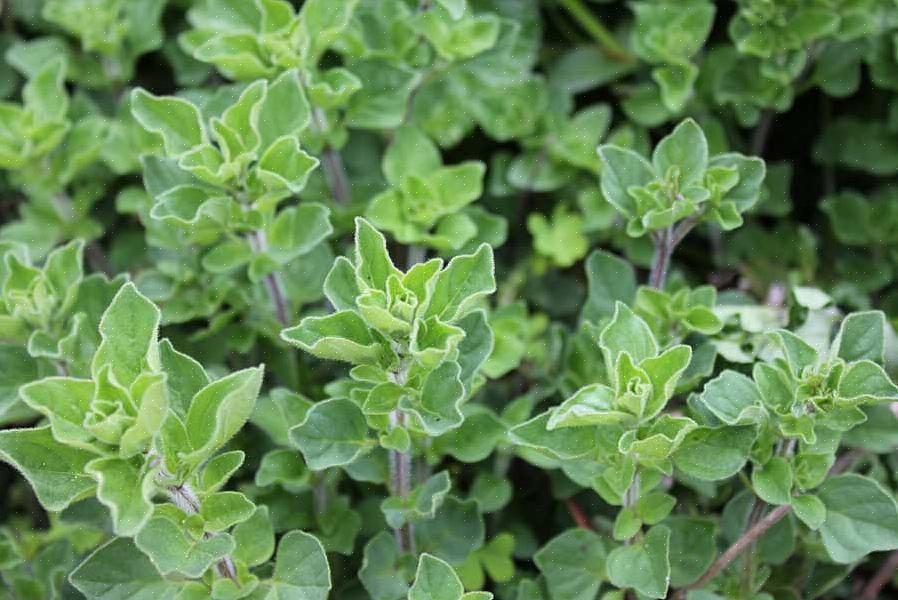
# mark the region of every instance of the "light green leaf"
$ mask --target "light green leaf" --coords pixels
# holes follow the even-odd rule
[[[182,583],[164,580],[148,556],[139,550],[131,539],[125,538],[114,538],[85,559],[70,575],[69,579],[74,587],[90,600],[157,600],[161,598],[172,598],[176,596]]]
[[[297,71],[291,70],[285,72],[268,85],[268,90],[259,110],[258,121],[258,131],[261,139],[260,151],[264,152],[274,141],[282,136],[294,136],[300,134],[309,125],[311,111],[303,90]]]
[[[601,250],[595,250],[586,259],[585,268],[588,284],[588,296],[582,312],[582,317],[586,320],[597,323],[606,318],[611,318],[615,311],[616,302],[630,304],[634,301],[636,294],[636,281],[634,269],[630,263],[614,255]]]
[[[122,286],[103,315],[99,327],[102,341],[94,356],[91,369],[95,377],[103,367],[109,365],[118,383],[126,387],[131,385],[143,370],[160,368],[160,360],[158,351],[157,336],[161,313],[153,303],[138,291],[135,285],[129,282]]]
[[[394,266],[386,247],[386,238],[367,221],[361,218],[355,218],[355,262],[358,276],[365,285],[378,290],[385,290],[387,278],[391,275],[401,276],[401,272]]]
[[[282,136],[272,143],[258,161],[255,173],[269,191],[287,190],[293,194],[298,194],[304,189],[311,173],[318,166],[319,161],[305,152],[301,147],[297,138],[293,136]]]
[[[229,440],[241,429],[252,413],[263,379],[264,367],[256,367],[235,372],[209,384],[199,391],[192,400],[186,419],[186,425],[190,444],[194,450],[182,458],[189,464],[196,465],[206,459]]]
[[[709,519],[680,516],[671,516],[662,523],[671,530],[669,555],[671,566],[671,586],[677,588],[683,587],[696,581],[710,566],[717,556],[718,551],[715,538],[716,530],[715,523]]]
[[[465,397],[465,388],[460,379],[461,369],[458,363],[450,361],[444,363],[429,373],[424,382],[420,399],[416,402],[409,402],[405,396],[400,401],[400,408],[416,415],[424,431],[431,437],[437,437],[461,425],[463,418],[460,408],[461,403]]]
[[[533,556],[533,560],[544,577],[551,597],[568,600],[594,600],[601,585],[605,580],[605,565],[607,550],[602,539],[592,531],[581,528],[567,530],[552,539]]]
[[[881,366],[869,360],[861,360],[848,366],[839,381],[838,392],[840,397],[851,402],[861,403],[888,402],[898,400],[898,387],[891,380]]]
[[[493,293],[496,288],[493,253],[490,245],[482,244],[474,254],[457,256],[452,259],[445,269],[438,273],[435,285],[425,312],[423,316],[436,316],[446,322],[453,322],[466,314],[477,300],[486,295]]]
[[[282,331],[281,336],[284,340],[319,358],[345,361],[355,364],[376,364],[385,353],[385,349],[378,340],[374,338],[367,325],[356,312],[349,310],[342,310],[323,317],[306,317],[296,326]]]
[[[321,543],[313,535],[300,531],[291,531],[282,537],[278,545],[273,576],[270,583],[276,600],[326,600],[331,588],[331,575],[328,561]]]
[[[651,598],[666,598],[671,576],[671,569],[669,557],[669,549],[671,532],[667,527],[660,525],[654,527],[640,540],[632,544],[616,548],[608,555],[607,564],[608,577],[612,584],[622,589],[634,589],[640,593]]]
[[[601,189],[607,200],[613,205],[626,217],[636,217],[638,213],[635,199],[627,191],[632,187],[642,187],[655,180],[656,174],[651,164],[645,159],[634,151],[612,145],[604,145],[597,148],[603,166],[601,178]]]
[[[602,331],[599,338],[599,342],[605,359],[606,368],[613,369],[617,364],[619,355],[624,352],[628,353],[635,364],[639,365],[645,359],[655,357],[658,353],[658,345],[651,330],[646,323],[627,306],[618,300],[615,305],[615,311],[612,320]]]
[[[409,587],[406,581],[407,576],[402,570],[394,536],[386,531],[381,531],[366,544],[364,549],[362,565],[358,573],[358,577],[365,589],[374,600],[397,600],[403,597],[408,593]]]
[[[838,563],[852,563],[875,551],[893,550],[898,548],[898,505],[892,495],[874,480],[855,474],[845,474],[828,479],[818,488],[817,495],[826,507],[826,517],[820,529],[823,542],[831,558]]]
[[[330,210],[321,204],[313,203],[304,203],[297,207],[289,207],[280,211],[270,227],[268,235],[268,254],[283,263],[308,253],[316,246],[330,235],[334,231],[329,219]]]
[[[689,433],[672,457],[676,467],[688,475],[706,481],[716,481],[728,478],[739,472],[746,463],[752,445],[757,435],[755,427],[728,427],[716,428],[700,427]]]
[[[84,421],[90,409],[90,403],[93,398],[95,386],[92,380],[57,377],[51,377],[35,381],[21,387],[20,392],[23,402],[48,418],[53,437],[64,444],[90,451],[96,448],[93,443],[93,437],[84,427]]]
[[[162,574],[179,573],[191,578],[199,578],[217,561],[228,555],[235,548],[234,539],[226,534],[207,538],[192,539],[186,535],[182,524],[164,516],[153,516],[136,535],[134,542],[140,550],[146,554]]]
[[[699,125],[692,119],[685,119],[670,134],[662,139],[655,148],[652,159],[655,171],[660,177],[665,177],[672,167],[677,170],[680,189],[701,183],[708,164],[708,145],[704,133]]]
[[[131,94],[131,107],[132,113],[139,123],[147,130],[162,135],[167,153],[173,156],[178,156],[202,144],[207,143],[207,138],[200,113],[196,106],[183,98],[156,96],[138,87]]]
[[[849,314],[842,322],[838,333],[833,343],[833,354],[849,362],[861,360],[867,360],[882,363],[883,358],[885,331],[885,315],[880,311],[867,311]]]
[[[242,562],[251,567],[263,564],[269,560],[275,549],[275,535],[267,506],[258,506],[250,518],[236,525],[231,533],[236,544],[236,548],[233,554],[233,558]]]
[[[464,595],[464,588],[456,572],[447,562],[429,554],[425,553],[420,556],[414,582],[408,593],[408,600],[461,600]],[[486,594],[483,599],[488,600],[492,598],[492,594]]]
[[[243,493],[232,491],[224,491],[206,495],[201,500],[200,514],[205,520],[205,530],[214,532],[227,530],[235,524],[248,520],[255,510],[255,506]]]
[[[115,534],[122,536],[133,536],[142,528],[151,517],[153,510],[151,498],[155,490],[152,473],[142,471],[142,466],[135,460],[125,460],[117,458],[98,458],[85,465],[84,470],[97,481],[97,499],[110,510]]]
[[[304,421],[290,431],[290,440],[302,453],[309,467],[314,470],[321,470],[329,467],[349,464],[370,449],[373,442],[368,438],[368,427],[361,409],[350,400],[337,398],[315,404],[308,412]]]
[[[791,494],[793,482],[792,470],[790,464],[784,459],[780,457],[772,457],[764,466],[755,466],[751,477],[755,492],[763,501],[775,505],[789,504],[791,500]]]
[[[73,502],[90,494],[96,486],[94,480],[84,474],[85,465],[96,455],[79,449],[65,445],[53,439],[50,426],[30,429],[23,428],[0,431],[0,459],[16,468],[31,486],[42,506],[50,511],[61,511]]]
[[[824,503],[815,495],[808,494],[791,498],[791,503],[796,516],[807,526],[813,530],[819,529],[825,521],[827,512]]]
[[[707,383],[700,397],[701,404],[727,425],[741,425],[761,422],[766,417],[759,391],[754,381],[738,372],[730,370],[726,370],[713,380]]]

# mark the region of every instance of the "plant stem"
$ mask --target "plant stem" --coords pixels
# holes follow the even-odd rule
[[[670,259],[673,249],[671,242],[672,231],[670,227],[652,233],[654,244],[654,251],[648,284],[652,287],[658,289],[663,289],[666,282]]]
[[[898,567],[898,551],[895,551],[890,554],[871,580],[866,585],[858,598],[861,600],[875,600],[880,597],[880,593],[885,586],[891,581]]]
[[[676,600],[685,600],[688,591],[701,588],[708,583],[739,556],[743,552],[750,547],[765,533],[774,525],[791,512],[792,508],[790,504],[786,504],[777,507],[745,532],[742,536],[721,555],[697,581],[680,589],[672,597]],[[831,477],[839,474],[850,468],[854,461],[859,455],[854,449],[842,455],[834,464],[829,471],[827,476]]]
[[[169,487],[166,491],[173,504],[189,515],[196,514],[200,511],[200,503],[195,493],[187,483]],[[230,556],[226,556],[216,563],[216,569],[221,576],[228,578],[236,582],[237,580],[236,568]],[[213,537],[213,533],[205,532],[203,536],[207,539]]]
[[[694,589],[698,589],[704,586],[713,579],[740,555],[743,551],[747,549],[774,525],[787,515],[792,509],[791,505],[786,504],[778,507],[772,511],[748,530],[714,562],[701,578],[692,584],[679,590],[677,598],[685,599],[688,591]]]
[[[390,484],[391,495],[403,499],[407,498],[411,491],[412,462],[410,453],[390,449],[389,454]],[[394,530],[397,547],[400,553],[408,553],[415,554],[413,525],[407,522],[402,526]],[[396,409],[390,413],[389,418],[391,427],[404,426],[404,415],[400,410]]]
[[[323,149],[321,158],[325,176],[334,199],[338,204],[347,205],[351,202],[351,185],[347,175],[345,169],[340,151],[327,144]]]
[[[415,245],[407,246],[406,265],[406,270],[410,269],[417,264],[425,261],[427,249],[423,247]]]
[[[88,262],[95,271],[103,273],[109,278],[114,277],[115,273],[109,260],[104,250],[97,240],[89,242],[85,247],[85,254]]]
[[[573,521],[581,528],[591,530],[595,530],[589,518],[577,502],[572,498],[570,498],[565,501],[565,506]]]
[[[635,57],[621,44],[610,30],[603,25],[600,21],[581,0],[558,0],[559,4],[564,7],[567,11],[594,40],[600,45],[607,56],[617,61],[627,63],[635,62]]]
[[[322,167],[332,196],[337,204],[348,205],[351,201],[351,184],[347,175],[340,151],[332,146],[329,142],[325,142],[321,155]],[[327,130],[327,120],[324,111],[318,107],[312,107],[311,116],[311,123],[313,128],[323,135]],[[302,85],[307,86],[304,80]]]
[[[276,317],[283,327],[288,327],[290,324],[290,313],[288,300],[279,273],[273,272],[264,277],[264,283],[270,299],[274,313]],[[267,249],[267,238],[265,233],[262,229],[258,229],[250,234],[249,241],[255,253],[264,253]]]

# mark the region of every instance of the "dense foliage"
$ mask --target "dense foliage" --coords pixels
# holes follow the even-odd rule
[[[2,0],[0,115],[0,599],[377,600],[873,599],[898,593],[898,341],[898,103],[898,2],[890,0]]]

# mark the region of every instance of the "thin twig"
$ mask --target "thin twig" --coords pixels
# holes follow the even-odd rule
[[[290,324],[290,317],[289,302],[278,272],[272,272],[265,276],[264,283],[266,288],[276,317],[283,327],[288,327]],[[252,232],[249,236],[249,240],[254,252],[259,253],[264,253],[267,249],[267,238],[264,230],[260,229]]]
[[[574,522],[581,528],[591,530],[595,530],[589,518],[577,502],[572,498],[568,498],[565,502],[566,509]]]
[[[186,514],[191,515],[199,513],[201,504],[195,493],[187,483],[181,483],[183,484],[167,487],[166,492],[171,502]],[[236,568],[229,554],[216,563],[216,570],[221,576],[232,580],[236,582],[237,578]],[[160,462],[160,474],[166,475],[167,472]],[[215,535],[205,531],[204,536],[207,540]]]
[[[611,31],[606,27],[602,23],[581,0],[558,0],[559,4],[564,7],[567,11],[593,39],[597,42],[608,57],[619,62],[628,63],[633,63],[636,59],[617,39]]]
[[[713,563],[700,579],[689,585],[682,588],[672,597],[676,600],[685,600],[688,591],[701,588],[711,581],[743,552],[751,546],[774,525],[791,512],[792,508],[790,504],[786,504],[777,507],[751,527]],[[842,455],[834,464],[828,473],[828,478],[840,474],[852,466],[858,455],[856,450],[851,450]]]
[[[749,547],[771,528],[789,513],[792,509],[791,505],[786,504],[777,507],[746,532],[716,560],[699,580],[679,590],[677,598],[685,599],[689,590],[698,589],[704,586],[713,579],[731,563],[745,550]]]
[[[896,571],[898,571],[898,551],[894,551],[888,557],[870,581],[866,585],[857,600],[875,600],[880,597],[880,593],[885,586],[891,581]]]

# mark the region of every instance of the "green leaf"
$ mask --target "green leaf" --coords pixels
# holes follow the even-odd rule
[[[452,564],[458,564],[464,561],[470,553],[481,547],[484,542],[484,523],[476,501],[472,500],[462,501],[448,495],[433,518],[417,523],[414,530],[418,551],[432,554]]]
[[[791,498],[791,503],[796,516],[807,526],[813,530],[819,529],[825,521],[827,512],[824,503],[815,495],[808,494]]]
[[[424,381],[420,399],[416,402],[408,402],[405,397],[400,400],[400,408],[416,415],[426,434],[432,437],[437,437],[461,425],[464,418],[459,407],[465,396],[465,388],[460,379],[461,369],[457,362],[445,362],[429,373]]]
[[[610,424],[628,424],[633,422],[633,416],[628,413],[616,410],[615,402],[616,398],[613,390],[601,384],[592,384],[582,388],[552,411],[546,426],[549,431],[562,428]]]
[[[316,203],[305,203],[297,207],[290,207],[280,211],[269,229],[268,236],[268,254],[283,263],[308,253],[331,234],[333,230],[329,219],[330,210],[324,206]]]
[[[211,493],[203,497],[200,509],[200,514],[205,520],[205,530],[214,532],[226,530],[236,524],[247,520],[255,510],[255,505],[242,493],[231,491]]]
[[[430,554],[425,553],[420,556],[414,582],[408,593],[408,600],[460,600],[464,593],[464,588],[458,576],[449,564]]]
[[[282,136],[292,136],[297,135],[304,131],[310,122],[311,111],[296,69],[285,72],[268,85],[267,92],[260,106],[258,116],[258,131],[260,138],[260,151],[264,152],[273,142]]]
[[[156,96],[138,87],[131,93],[131,107],[132,113],[139,123],[147,130],[162,135],[166,151],[171,156],[179,156],[208,141],[199,110],[190,102],[181,98]]]
[[[840,397],[851,402],[864,403],[885,402],[898,400],[898,387],[890,379],[883,368],[869,360],[861,360],[848,366],[839,381],[838,392]]]
[[[533,559],[546,581],[547,587],[552,598],[571,600],[594,600],[601,585],[605,580],[605,565],[607,550],[602,539],[592,531],[580,528],[567,530],[553,538],[534,555]]]
[[[331,574],[328,561],[321,543],[313,535],[300,531],[291,531],[282,537],[278,545],[273,575],[270,584],[277,600],[326,600],[331,588]]]
[[[267,506],[258,506],[250,518],[236,525],[232,532],[236,547],[233,553],[233,558],[242,562],[251,567],[263,564],[269,560],[275,551],[275,535]]]
[[[815,364],[818,359],[818,354],[816,350],[806,342],[791,332],[784,330],[779,330],[769,334],[782,350],[788,365],[792,373],[795,377],[800,379],[805,368]]]
[[[50,377],[26,384],[20,388],[21,399],[29,406],[48,418],[53,437],[64,444],[89,451],[96,451],[92,436],[84,427],[85,418],[90,410],[90,403],[94,396],[95,386],[91,380],[57,377]]]
[[[157,336],[160,319],[160,311],[152,302],[139,292],[132,282],[121,287],[102,317],[99,327],[102,341],[94,356],[91,369],[96,377],[102,367],[109,365],[118,383],[129,387],[143,370],[158,368],[160,360],[158,351]]]
[[[453,322],[465,315],[480,298],[494,292],[496,288],[493,253],[490,245],[482,244],[474,254],[457,256],[450,261],[446,268],[439,272],[431,297],[423,316],[435,316],[446,322]]]
[[[651,401],[647,403],[643,418],[652,418],[658,415],[673,395],[681,376],[689,365],[692,358],[692,350],[690,346],[681,344],[668,349],[656,357],[648,358],[642,362],[640,366],[649,377],[652,385]]]
[[[396,600],[406,596],[409,589],[406,573],[402,570],[402,566],[394,537],[390,532],[381,531],[366,544],[364,549],[362,565],[358,573],[358,577],[367,592],[376,600]]]
[[[223,453],[213,458],[207,462],[203,468],[201,479],[201,483],[203,491],[208,493],[217,491],[226,484],[228,480],[242,465],[246,454],[240,450],[235,450],[229,452]]]
[[[405,179],[409,176],[426,177],[442,166],[442,159],[438,148],[422,130],[413,125],[405,125],[396,130],[391,143],[384,154],[382,166],[387,182],[394,187],[401,187]]]
[[[817,490],[817,495],[826,507],[826,517],[820,528],[821,537],[828,553],[834,561],[845,564],[855,562],[872,552],[898,549],[898,505],[892,495],[874,480],[855,474],[846,474],[827,479]]]
[[[582,312],[583,319],[597,323],[606,318],[611,318],[615,311],[616,302],[621,302],[628,305],[634,301],[636,294],[636,282],[635,271],[630,263],[614,255],[601,250],[595,250],[586,258],[585,267],[588,285],[588,296]]]
[[[166,374],[166,384],[168,389],[169,405],[179,416],[186,416],[192,399],[202,388],[209,384],[209,378],[201,364],[192,358],[176,350],[168,339],[163,339],[159,344],[159,351],[162,371]]]
[[[287,190],[293,194],[299,194],[305,187],[311,173],[318,166],[319,161],[305,152],[301,147],[297,138],[293,136],[283,136],[274,141],[263,154],[257,163],[255,173],[269,191]]]
[[[336,398],[315,404],[307,413],[304,422],[290,430],[290,440],[302,453],[310,468],[317,471],[331,467],[349,464],[371,448],[372,442],[368,436],[368,427],[361,409],[354,403],[345,399]]]
[[[718,428],[700,427],[689,433],[672,457],[677,468],[688,475],[704,481],[717,481],[733,476],[741,470],[747,461],[753,443],[757,435],[755,427],[726,427]]]
[[[680,588],[695,582],[703,575],[717,557],[718,550],[715,538],[716,527],[713,521],[707,519],[682,516],[672,516],[662,523],[671,531],[669,554],[671,566],[671,587]]]
[[[793,482],[792,470],[790,465],[785,459],[778,457],[773,457],[765,465],[755,467],[751,477],[755,492],[763,501],[775,505],[789,504],[792,499],[791,494]]]
[[[605,359],[606,368],[611,369],[617,364],[619,355],[624,352],[628,353],[633,362],[637,365],[646,359],[655,357],[658,353],[658,346],[650,327],[626,305],[618,301],[615,305],[615,311],[612,320],[602,331],[599,338],[599,342]]]
[[[704,133],[699,125],[692,119],[685,119],[670,134],[662,139],[655,148],[652,158],[655,171],[658,175],[664,177],[673,167],[677,172],[680,189],[701,183],[708,164],[708,145]]]
[[[22,90],[22,97],[25,108],[33,113],[38,122],[59,121],[65,118],[69,105],[69,100],[65,87],[66,61],[59,56],[44,65],[31,77]]]
[[[838,333],[833,343],[834,354],[849,362],[863,360],[867,360],[882,363],[883,357],[885,333],[885,315],[880,311],[867,311],[849,314],[842,322]]]
[[[0,432],[0,459],[16,468],[29,483],[42,506],[50,511],[61,511],[73,502],[90,494],[96,486],[95,481],[83,473],[85,466],[95,455],[80,449],[64,445],[53,438],[50,427],[9,429]]]
[[[184,462],[195,465],[206,459],[229,440],[241,429],[252,413],[263,379],[263,366],[241,370],[226,376],[207,385],[194,396],[187,414],[186,425],[189,441],[194,451],[183,457]]]
[[[324,317],[306,317],[296,326],[282,331],[281,336],[284,340],[319,358],[345,361],[355,364],[376,364],[386,352],[380,342],[374,338],[367,325],[356,312],[349,310],[342,310]]]
[[[596,435],[593,428],[555,429],[549,429],[549,420],[552,416],[552,412],[546,412],[514,427],[509,432],[509,438],[514,444],[542,451],[561,459],[570,459],[582,457],[593,451],[596,445]]]
[[[608,556],[606,565],[609,579],[615,586],[625,589],[634,589],[640,593],[651,598],[665,598],[670,584],[671,568],[669,557],[669,549],[671,532],[667,527],[660,525],[651,528],[642,539],[632,544],[615,548]]]
[[[603,166],[601,178],[601,189],[607,200],[613,205],[626,217],[636,217],[638,213],[635,199],[630,194],[628,190],[633,187],[643,187],[656,179],[656,174],[651,164],[634,151],[612,145],[604,145],[597,148]]]
[[[412,490],[410,494],[404,498],[394,497],[388,498],[381,504],[381,508],[385,515],[387,523],[394,529],[398,529],[406,523],[433,517],[436,511],[442,503],[451,488],[451,480],[447,471],[440,471]]]
[[[394,266],[386,247],[386,238],[367,221],[361,218],[355,218],[355,263],[358,276],[367,286],[379,290],[385,290],[387,278],[391,275],[401,276],[401,272]]]
[[[176,596],[182,583],[164,580],[147,555],[140,551],[131,539],[125,538],[115,538],[91,554],[70,574],[69,579],[75,588],[90,600],[151,600]]]
[[[234,548],[234,540],[230,536],[224,535],[206,538],[201,537],[196,541],[184,533],[183,525],[165,516],[153,516],[136,535],[134,542],[141,551],[147,555],[161,574],[178,573],[191,578],[199,578],[217,561],[227,556]]]
[[[125,460],[117,458],[98,458],[85,465],[84,470],[97,481],[97,499],[110,510],[115,534],[122,536],[133,536],[142,528],[151,517],[153,510],[151,498],[155,489],[152,472],[144,472],[139,464],[134,460]]]
[[[713,380],[707,383],[700,397],[701,404],[727,425],[742,425],[762,422],[765,414],[760,394],[756,384],[749,378],[735,371],[726,370]]]

